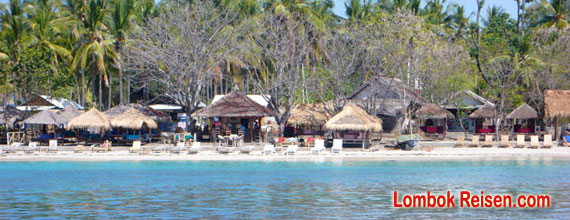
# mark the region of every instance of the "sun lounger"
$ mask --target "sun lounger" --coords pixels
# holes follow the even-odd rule
[[[129,149],[129,153],[141,153],[141,141],[134,141],[133,140],[132,145]]]
[[[324,140],[320,139],[316,139],[315,142],[315,147],[311,148],[311,153],[314,154],[320,154],[320,153],[325,151],[325,147]]]
[[[536,135],[532,135],[531,138],[531,140],[529,148],[538,148],[540,145],[538,138],[538,136]]]
[[[493,135],[485,135],[485,141],[483,145],[481,146],[484,147],[493,147]]]
[[[252,146],[243,146],[245,147],[240,147],[239,150],[241,154],[248,154],[255,148]]]
[[[551,148],[553,146],[552,139],[552,135],[548,134],[545,134],[544,137],[543,144],[542,148]]]
[[[201,142],[196,142],[198,141],[194,142],[193,141],[191,148],[190,146],[189,152],[190,154],[194,154],[198,153],[201,149]]]
[[[22,150],[26,153],[33,153],[35,151],[39,151],[38,144],[37,142],[30,142],[28,145],[28,147]]]
[[[156,153],[160,153],[167,150],[167,147],[163,146],[156,146],[151,148],[151,152]],[[182,143],[184,143],[183,141]]]
[[[525,135],[517,135],[517,138],[515,148],[522,148],[526,147],[525,139]]]
[[[84,146],[85,145],[77,145],[76,147],[75,145],[73,152],[76,153],[83,153],[85,149]]]
[[[58,152],[58,144],[57,140],[49,140],[49,145],[47,151],[48,152]]]
[[[180,142],[178,142],[176,146],[170,148],[170,153],[179,153],[179,154],[186,150],[185,142],[183,140]]]
[[[284,154],[287,155],[295,155],[297,150],[298,150],[298,146],[296,145],[289,145],[286,150]]]
[[[457,136],[456,140],[455,147],[464,147],[465,145],[465,137],[463,136]]]
[[[11,145],[3,147],[2,150],[5,153],[17,153],[15,152],[21,149],[21,147],[22,143],[18,142],[15,142],[11,144]]]
[[[221,154],[227,154],[233,152],[234,148],[230,147],[219,147],[218,149],[217,147],[217,152]]]
[[[89,147],[91,148],[91,152],[100,152],[102,153],[107,152],[107,148],[103,147],[101,144],[93,144]]]
[[[473,135],[472,138],[471,143],[470,141],[469,147],[479,147],[480,144],[479,141],[480,136],[478,135]]]
[[[333,145],[331,149],[331,152],[334,153],[341,153],[343,149],[343,140],[341,139],[333,139]]]
[[[266,155],[273,154],[276,152],[275,149],[276,148],[272,145],[265,145],[263,149],[262,153]]]
[[[563,146],[568,147],[570,147],[570,136],[563,136]]]
[[[499,147],[503,148],[507,148],[510,147],[509,140],[509,136],[507,135],[501,135],[501,139],[500,142]]]

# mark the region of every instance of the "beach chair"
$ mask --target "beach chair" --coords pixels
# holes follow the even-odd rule
[[[483,147],[493,147],[493,135],[485,135],[485,141],[482,146]]]
[[[129,149],[129,153],[141,153],[142,150],[141,145],[141,141],[134,141],[133,140],[132,145]]]
[[[479,140],[480,136],[478,135],[473,135],[472,138],[471,143],[470,141],[469,147],[479,147],[480,145]]]
[[[189,150],[189,154],[194,154],[198,153],[201,149],[201,142],[193,142],[192,145]]]
[[[503,148],[507,148],[510,147],[509,140],[509,136],[507,135],[501,135],[501,139],[500,142],[499,147]]]
[[[526,147],[525,139],[525,135],[517,135],[517,138],[515,148],[522,148]]]
[[[48,154],[50,152],[58,152],[58,144],[57,140],[49,140],[49,145],[47,150]]]
[[[164,146],[154,146],[156,147],[152,147],[151,150],[152,153],[160,153],[167,150],[168,148]],[[184,143],[183,141],[182,143]]]
[[[226,154],[230,153],[235,149],[231,147],[220,147],[216,149],[217,152],[221,154]]]
[[[252,146],[245,146],[243,147],[239,147],[239,150],[240,154],[248,154],[255,148]]]
[[[178,142],[176,146],[170,148],[169,152],[172,154],[173,153],[177,153],[179,154],[186,150],[186,148],[184,140],[180,141],[182,142]]]
[[[538,135],[532,135],[531,138],[530,144],[529,148],[535,148],[535,149],[539,147],[540,145],[538,138]]]
[[[308,137],[303,141],[305,141],[304,146],[307,147],[311,148],[315,147],[315,138],[313,137]]]
[[[569,147],[570,145],[570,136],[563,136],[563,146],[565,147]]]
[[[548,134],[546,134],[544,135],[543,146],[540,148],[552,148],[553,144],[552,139],[552,135]]]
[[[297,150],[298,150],[298,145],[289,145],[284,153],[286,155],[295,155]]]
[[[21,147],[22,143],[18,142],[15,142],[11,144],[11,145],[3,147],[2,150],[5,153],[17,153],[15,152],[21,149]]]
[[[76,153],[82,153],[86,150],[85,149],[84,145],[78,145],[74,147],[73,152]]]
[[[324,140],[322,139],[316,139],[315,141],[315,145],[312,149],[311,147],[311,153],[314,154],[318,154],[325,151],[325,147]]]
[[[455,147],[464,147],[465,145],[465,137],[463,136],[457,136],[456,140]]]
[[[22,150],[26,153],[33,153],[35,151],[39,151],[38,144],[37,142],[30,142],[28,145],[28,147]]]
[[[265,145],[263,149],[262,153],[266,155],[273,154],[276,152],[275,149],[276,148],[272,145]]]
[[[343,140],[341,139],[333,139],[333,145],[331,149],[331,152],[334,153],[341,153],[343,149]]]

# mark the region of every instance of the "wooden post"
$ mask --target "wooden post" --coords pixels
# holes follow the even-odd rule
[[[555,140],[558,141],[560,137],[559,138],[558,125],[559,119],[557,116],[555,119],[555,125],[554,129],[555,135]]]

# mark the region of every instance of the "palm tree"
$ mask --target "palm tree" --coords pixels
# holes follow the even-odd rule
[[[463,36],[469,22],[469,18],[465,16],[465,11],[464,6],[461,6],[457,4],[453,4],[448,7],[448,9],[453,11],[445,18],[445,23],[447,24],[449,28],[455,29],[456,32],[454,37],[457,38],[463,38]]]
[[[548,28],[552,28],[555,27],[559,30],[569,27],[570,21],[568,17],[570,16],[570,1],[566,0],[552,0],[548,1],[544,0],[545,1],[540,2],[540,6],[546,13],[541,15],[541,18],[533,26],[540,26]]]
[[[123,72],[121,66],[121,51],[124,45],[126,38],[127,32],[130,26],[131,21],[134,16],[134,0],[113,0],[114,9],[112,15],[112,21],[111,30],[114,35],[115,39],[115,50],[117,54],[117,59],[119,60],[116,65],[119,77],[119,103],[123,103],[124,100],[123,95]],[[111,99],[111,90],[109,90],[109,104]]]

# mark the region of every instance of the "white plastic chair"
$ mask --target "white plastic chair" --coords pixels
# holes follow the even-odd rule
[[[331,152],[334,153],[341,153],[343,149],[343,140],[341,139],[333,139],[333,145],[331,149]]]
[[[57,152],[58,150],[58,144],[57,140],[49,140],[48,152]]]
[[[190,147],[189,152],[190,154],[194,153],[198,153],[201,149],[201,142],[193,142],[192,146]]]
[[[265,145],[262,152],[266,155],[273,154],[276,152],[275,147],[272,145]]]
[[[316,139],[315,142],[315,147],[311,148],[312,155],[313,154],[318,154],[325,151],[325,144],[323,139]]]
[[[291,145],[289,146],[288,146],[285,152],[285,155],[295,155],[297,150],[298,150],[298,146],[296,145]]]

